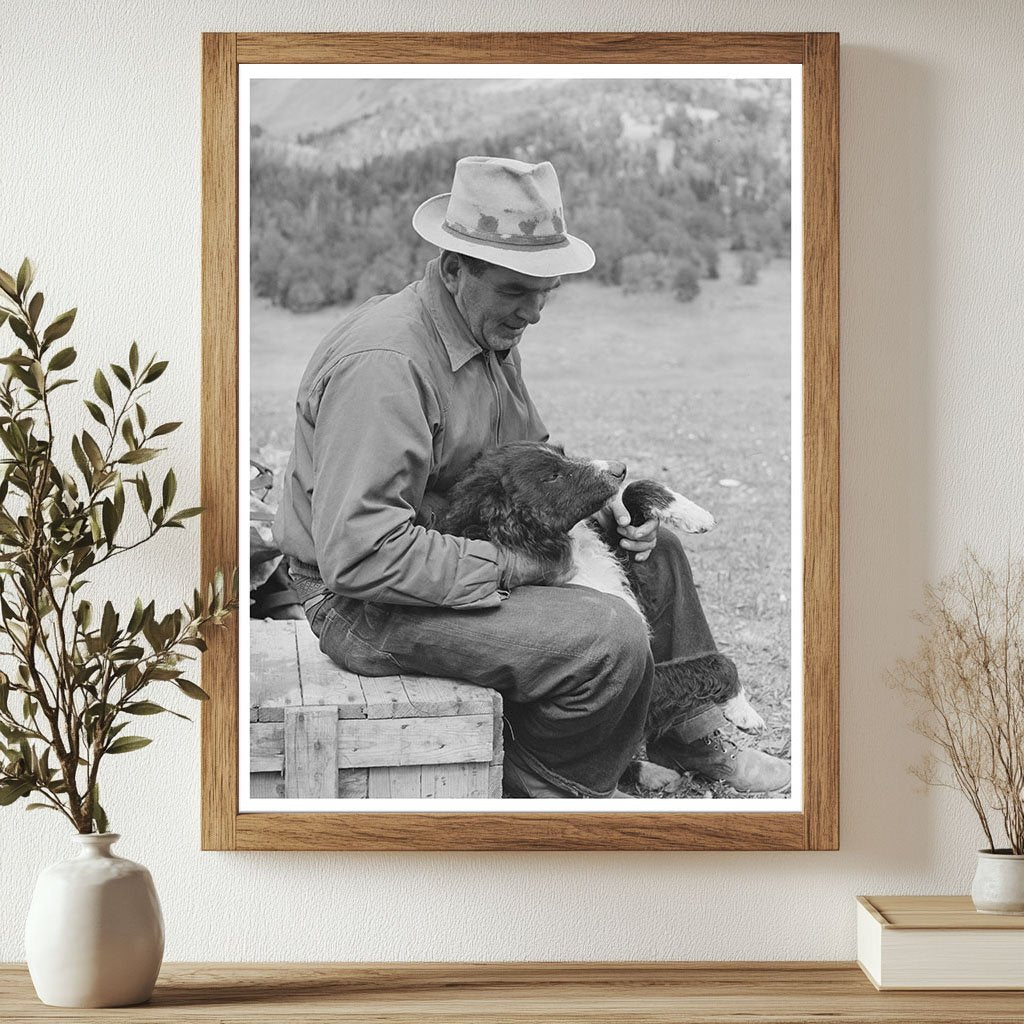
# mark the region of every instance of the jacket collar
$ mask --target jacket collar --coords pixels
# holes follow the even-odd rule
[[[440,256],[427,263],[425,275],[421,283],[421,295],[448,355],[452,371],[456,372],[473,358],[486,353],[473,338],[466,323],[440,277]]]

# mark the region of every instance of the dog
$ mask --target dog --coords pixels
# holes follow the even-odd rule
[[[442,532],[490,541],[512,551],[526,554],[543,565],[542,584],[586,586],[624,599],[647,623],[649,608],[640,569],[618,543],[620,538],[614,525],[605,530],[589,519],[618,494],[636,526],[653,519],[687,533],[705,533],[716,525],[713,515],[682,495],[653,480],[641,480],[625,484],[626,468],[623,463],[570,458],[560,446],[537,442],[513,442],[483,452],[460,477],[448,494],[449,504],[438,525]],[[720,704],[726,718],[746,732],[760,732],[766,724],[747,699],[732,660],[717,652],[693,659],[657,665],[646,729],[647,741],[660,741],[697,706],[709,702]],[[646,770],[641,760],[640,782],[670,789],[679,779],[678,772]]]

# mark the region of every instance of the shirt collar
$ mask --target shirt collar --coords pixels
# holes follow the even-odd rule
[[[422,297],[448,355],[452,371],[456,372],[474,357],[484,354],[484,350],[474,340],[464,319],[456,306],[453,298],[445,287],[440,274],[440,256],[428,262],[422,285]]]

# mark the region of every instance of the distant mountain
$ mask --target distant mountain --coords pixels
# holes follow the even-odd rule
[[[509,114],[509,94],[519,92],[530,96],[527,107],[536,106],[537,94],[558,87],[562,82],[509,79],[462,79],[458,80],[410,79],[331,79],[269,80],[252,81],[249,119],[267,145],[303,164],[356,166],[373,157],[409,151],[431,143],[484,130],[498,130]]]
[[[439,143],[463,140],[480,153],[489,139],[528,134],[532,125],[547,121],[556,113],[584,127],[616,114],[622,123],[623,143],[640,143],[664,133],[666,119],[680,119],[706,129],[720,116],[744,124],[744,104],[760,113],[770,108],[782,128],[789,108],[788,82],[760,80],[542,79],[461,79],[327,79],[255,80],[251,87],[251,128],[266,149],[288,162],[327,169],[332,166],[359,167],[373,158],[415,151]]]
[[[790,83],[778,80],[628,79],[466,79],[434,80],[266,80],[253,83],[250,164],[250,262],[254,293],[297,310],[354,301],[404,286],[434,251],[411,230],[410,216],[422,199],[448,190],[457,159],[470,155],[506,156],[532,162],[550,160],[557,170],[572,230],[588,240],[601,255],[593,276],[604,283],[674,292],[683,302],[698,292],[700,276],[715,277],[720,249],[750,250],[767,258],[788,253],[790,228]]]

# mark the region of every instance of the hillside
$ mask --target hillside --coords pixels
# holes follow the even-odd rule
[[[410,216],[421,200],[449,189],[454,163],[463,155],[503,155],[530,161],[550,160],[558,171],[570,229],[588,240],[598,253],[597,280],[637,290],[671,291],[683,302],[699,293],[699,279],[716,277],[721,248],[753,252],[745,273],[755,280],[759,261],[788,253],[790,168],[788,81],[629,79],[563,80],[277,80],[253,83],[251,171],[251,263],[253,293],[299,311],[397,289],[415,275],[431,252],[410,229]]]

